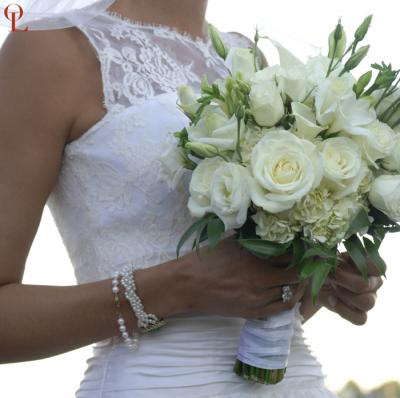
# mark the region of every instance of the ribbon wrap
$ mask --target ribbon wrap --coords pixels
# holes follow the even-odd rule
[[[237,358],[244,363],[258,368],[274,370],[277,369],[285,369],[288,364],[288,360],[292,338],[294,334],[294,324],[299,304],[291,310],[281,312],[275,315],[257,319],[247,320],[242,329],[240,337],[240,341]]]

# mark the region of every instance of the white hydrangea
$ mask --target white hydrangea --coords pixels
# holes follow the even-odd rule
[[[306,223],[316,223],[330,212],[335,202],[330,198],[330,192],[326,188],[318,187],[305,196],[301,200],[297,202],[292,211],[293,218],[303,224]]]
[[[254,215],[252,217],[256,224],[256,234],[265,240],[280,243],[286,243],[291,241],[295,238],[295,233],[301,229],[294,224],[292,224],[290,220],[286,220],[283,218],[276,214],[269,214],[261,210]]]

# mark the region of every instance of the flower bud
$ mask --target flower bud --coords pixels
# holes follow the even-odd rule
[[[185,144],[185,149],[189,150],[198,155],[205,158],[211,158],[216,156],[220,153],[219,152],[218,148],[213,145],[197,142],[189,142]]]
[[[373,15],[369,15],[363,22],[356,31],[354,36],[356,41],[357,42],[358,42],[362,41],[365,37],[369,29],[372,19]]]
[[[200,105],[197,101],[197,99],[193,89],[190,86],[186,85],[181,85],[178,90],[179,101],[179,105],[184,112],[189,115],[194,115],[200,106]]]
[[[329,39],[329,52],[328,57],[331,58],[341,58],[344,53],[346,48],[347,40],[346,34],[340,22],[339,22],[334,31],[330,34]]]
[[[356,84],[354,86],[354,91],[358,97],[362,94],[367,85],[369,84],[372,77],[372,71],[368,71],[360,77]]]
[[[218,55],[225,60],[227,58],[228,52],[228,51],[225,45],[222,40],[220,35],[218,31],[212,24],[208,24],[208,28],[210,37],[214,48]]]
[[[212,94],[213,92],[212,86],[209,84],[207,75],[205,73],[202,77],[201,82],[201,89],[203,93]]]
[[[360,48],[352,55],[346,63],[343,70],[341,74],[342,74],[351,70],[357,67],[365,57],[367,54],[369,50],[370,46],[368,45]]]

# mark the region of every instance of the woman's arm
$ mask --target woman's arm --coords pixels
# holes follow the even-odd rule
[[[82,68],[77,68],[75,39],[67,29],[44,32],[14,33],[9,35],[0,51],[0,209],[1,214],[0,233],[0,363],[18,362],[43,358],[76,349],[119,333],[113,294],[111,290],[111,279],[77,286],[38,286],[21,284],[25,263],[48,197],[56,182],[66,141],[81,109],[88,109],[86,94],[82,85],[84,76]],[[160,266],[146,272],[138,271],[136,276],[139,292],[147,310],[163,317],[189,309],[183,306],[189,302],[179,290],[184,284],[180,282],[177,266],[186,266],[184,260]],[[136,327],[136,320],[127,301],[120,292],[123,313],[130,330]],[[160,296],[163,291],[169,291],[168,295]],[[177,297],[181,299],[176,302],[172,301]]]

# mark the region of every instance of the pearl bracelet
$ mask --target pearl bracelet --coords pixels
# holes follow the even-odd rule
[[[121,335],[125,343],[130,351],[136,351],[138,344],[138,340],[139,334],[134,331],[130,338],[126,328],[125,321],[121,313],[121,304],[119,298],[119,281],[118,279],[120,275],[118,271],[114,276],[112,280],[112,291],[114,294],[114,298],[116,306],[117,312],[117,321]]]
[[[143,333],[159,329],[161,327],[166,324],[165,319],[159,319],[156,315],[152,314],[147,314],[144,310],[143,305],[139,297],[136,292],[136,286],[134,278],[134,270],[132,264],[128,264],[123,268],[121,281],[125,289],[125,296],[129,301],[138,321],[137,323],[139,330]]]

